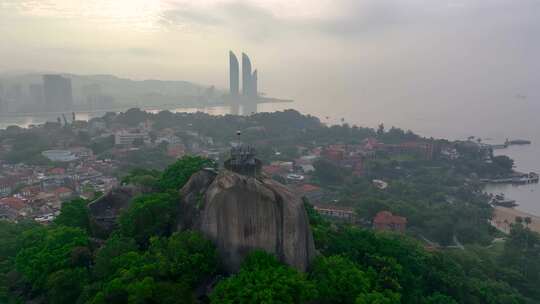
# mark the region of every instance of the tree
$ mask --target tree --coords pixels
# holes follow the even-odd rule
[[[210,296],[211,303],[237,303],[241,304],[248,303],[303,303],[312,298],[316,295],[316,291],[312,284],[306,280],[305,276],[297,271],[278,262],[275,257],[264,252],[257,251],[250,254],[243,263],[239,272],[235,275],[219,282]]]
[[[214,167],[215,165],[211,160],[197,156],[185,156],[168,167],[164,172],[159,183],[159,185],[162,191],[172,190],[176,191],[185,185],[191,176],[198,171],[206,167]]]
[[[74,248],[88,245],[88,236],[82,229],[78,228],[61,226],[50,228],[44,228],[40,227],[32,229],[23,233],[20,240],[21,248],[15,259],[17,270],[38,290],[45,288],[45,284],[49,275],[64,268],[69,268],[71,264],[71,255]]]
[[[20,244],[19,237],[26,231],[39,226],[35,221],[22,221],[18,223],[13,223],[1,220],[0,221],[0,303],[17,303],[14,301],[12,302],[13,295],[9,293],[9,289],[14,287],[21,281],[13,278],[15,266],[14,260],[20,248]]]
[[[505,155],[501,155],[497,156],[494,156],[492,159],[493,164],[494,164],[506,172],[511,172],[513,168],[514,164],[514,160],[509,157]]]
[[[322,182],[322,183],[334,185],[339,184],[343,182],[345,177],[344,173],[344,169],[340,167],[329,161],[321,159],[314,162],[315,173],[314,173],[318,180]]]
[[[384,135],[385,129],[384,125],[382,122],[380,125],[379,123],[376,133],[379,137],[380,136]]]
[[[97,252],[95,256],[94,271],[95,276],[101,279],[113,276],[117,270],[115,266],[115,258],[131,252],[137,252],[138,250],[136,242],[133,238],[125,237],[118,233],[114,233],[111,237],[109,237],[105,243]]]
[[[528,216],[524,218],[524,222],[527,228],[532,222],[532,221],[531,217],[528,217]]]
[[[133,170],[126,176],[122,179],[122,183],[127,184],[131,184],[140,187],[144,193],[147,193],[155,191],[158,189],[158,183],[162,172],[155,170],[150,170],[138,168]]]
[[[130,126],[134,127],[143,122],[146,120],[149,114],[137,108],[130,108],[132,109],[128,109],[125,113],[121,113],[119,116],[119,121]]]
[[[167,236],[171,233],[175,223],[178,212],[179,203],[174,193],[154,193],[152,194],[142,195],[135,198],[128,209],[121,214],[119,219],[121,232],[125,236],[134,238],[141,247],[145,249],[151,236]]]
[[[446,295],[445,295],[438,293],[436,293],[424,299],[423,304],[458,304],[454,299]]]
[[[332,256],[328,257],[319,257],[313,264],[313,268],[309,277],[315,284],[319,295],[318,299],[323,303],[355,303],[356,298],[360,295],[368,291],[370,286],[370,281],[367,275],[362,271],[355,264],[345,257],[337,256]]]
[[[95,303],[194,303],[193,289],[205,279],[216,273],[218,263],[216,250],[212,243],[202,237],[199,233],[187,231],[176,233],[169,237],[155,237],[151,239],[149,248],[144,252],[136,251],[134,242],[119,235],[113,235],[98,252],[96,259],[95,274],[100,280],[97,286],[88,288],[83,302]]]
[[[46,284],[47,295],[48,303],[55,304],[69,304],[76,303],[85,285],[89,280],[88,270],[84,268],[78,268],[72,269],[66,268],[68,269],[62,269],[55,272],[48,276]]]
[[[94,154],[101,154],[114,147],[115,141],[114,135],[110,135],[110,136],[103,138],[99,138],[91,142],[90,147],[92,150]]]
[[[376,291],[373,291],[359,295],[356,299],[355,304],[390,304],[401,303],[401,294],[389,291],[380,292]]]
[[[218,267],[218,257],[216,249],[212,242],[206,239],[199,233],[189,231],[184,232],[176,232],[168,238],[161,238],[155,237],[151,239],[148,253],[156,263],[156,267],[160,277],[175,281],[182,281],[191,286],[193,286],[207,277],[215,273]]]
[[[58,225],[61,225],[80,228],[88,232],[90,231],[89,215],[86,201],[82,199],[76,199],[68,202],[63,203],[60,214],[55,218],[54,223]]]

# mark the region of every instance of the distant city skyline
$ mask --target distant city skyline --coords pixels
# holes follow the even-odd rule
[[[341,118],[361,124],[375,125],[382,121],[392,124],[413,126],[419,121],[433,119],[461,134],[476,126],[478,121],[497,121],[512,111],[510,104],[516,102],[532,112],[538,111],[540,68],[540,40],[533,37],[540,37],[540,3],[536,0],[334,0],[309,1],[217,0],[186,1],[180,0],[124,0],[112,1],[52,0],[42,1],[20,0],[0,0],[0,59],[0,72],[18,70],[58,73],[89,74],[110,74],[137,80],[151,79],[184,80],[225,89],[229,87],[227,61],[223,57],[232,48],[244,51],[255,59],[257,68],[265,74],[260,76],[259,91],[274,96],[286,96],[295,100],[294,108],[306,113]],[[515,95],[526,95],[526,99],[515,100]],[[457,116],[461,124],[453,124]]]
[[[45,108],[51,111],[68,111],[73,109],[73,94],[71,81],[69,78],[63,77],[59,75],[43,75],[43,88],[45,104]]]

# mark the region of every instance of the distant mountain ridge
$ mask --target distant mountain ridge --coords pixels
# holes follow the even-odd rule
[[[101,94],[112,96],[117,104],[132,104],[143,103],[146,105],[169,103],[200,103],[202,96],[207,96],[209,91],[215,92],[207,86],[186,81],[162,80],[134,80],[105,74],[91,75],[81,75],[65,73],[56,73],[71,79],[75,104],[85,104],[86,98],[83,88],[97,85]],[[42,84],[42,75],[49,73],[25,73],[7,72],[0,74],[0,85],[3,85],[5,91],[9,87],[19,84],[23,92],[23,96],[28,96],[28,87],[32,84]]]

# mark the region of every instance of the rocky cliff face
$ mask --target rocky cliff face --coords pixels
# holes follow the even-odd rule
[[[128,208],[132,198],[139,193],[138,190],[130,187],[120,187],[106,194],[102,197],[93,202],[88,205],[92,234],[98,237],[104,238],[108,237],[113,230],[117,228],[118,224],[117,220],[120,214],[124,209]]]
[[[249,177],[228,171],[223,171],[218,174],[206,171],[201,171],[193,175],[190,180],[181,190],[183,210],[179,225],[180,230],[188,228],[198,230],[214,241],[227,269],[231,271],[237,270],[243,259],[251,250],[260,249],[276,255],[282,261],[304,272],[315,255],[314,244],[306,213],[301,199],[292,193],[284,186],[270,179]]]

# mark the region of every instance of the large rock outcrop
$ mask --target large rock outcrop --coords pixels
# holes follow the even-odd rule
[[[107,238],[118,225],[118,217],[123,210],[129,207],[132,198],[140,193],[137,188],[129,187],[120,187],[112,190],[88,205],[92,234],[98,237]]]
[[[227,270],[236,271],[247,254],[256,249],[261,249],[276,255],[280,260],[302,271],[306,270],[315,254],[315,249],[307,215],[301,199],[284,186],[270,179],[262,177],[256,178],[238,174],[227,170],[222,171],[218,174],[207,170],[203,170],[193,175],[187,184],[181,189],[182,203],[182,216],[179,222],[179,229],[194,229],[200,231],[215,243]]]

